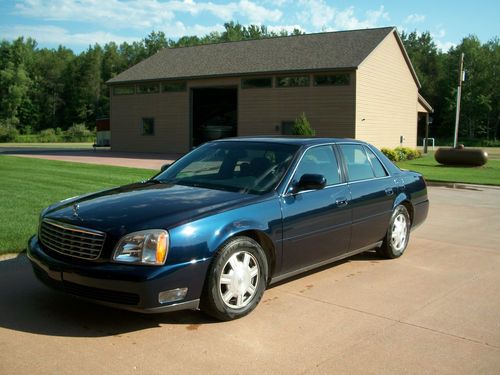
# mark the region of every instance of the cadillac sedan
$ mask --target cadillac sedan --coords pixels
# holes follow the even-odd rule
[[[407,247],[411,230],[425,220],[429,206],[425,181],[419,173],[400,170],[373,146],[360,141],[344,139],[254,137],[226,139],[207,143],[189,153],[149,180],[65,200],[48,207],[41,213],[38,233],[29,240],[28,255],[37,278],[50,286],[76,296],[115,307],[144,312],[159,312],[199,308],[217,319],[230,320],[244,316],[256,308],[268,285],[323,265],[375,248],[381,257],[396,258],[402,255]]]

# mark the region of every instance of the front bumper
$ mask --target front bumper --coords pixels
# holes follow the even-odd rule
[[[195,260],[190,262],[159,267],[121,264],[116,263],[78,262],[73,263],[69,260],[57,259],[44,251],[36,235],[28,241],[27,255],[32,265],[35,274],[42,282],[51,287],[93,302],[113,307],[146,313],[153,313],[189,309],[197,309],[210,259]],[[163,291],[171,290],[178,288],[188,288],[187,294],[183,300],[162,304],[158,301],[158,294]]]

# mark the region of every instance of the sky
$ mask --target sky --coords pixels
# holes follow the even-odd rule
[[[39,47],[55,48],[59,45],[63,45],[78,53],[97,43],[102,45],[111,41],[119,43],[137,41],[147,36],[151,31],[164,31],[168,38],[175,39],[185,35],[195,35],[202,36],[212,31],[222,31],[224,23],[233,20],[245,25],[254,24],[267,26],[271,30],[292,30],[297,27],[306,33],[369,28],[373,27],[396,26],[399,31],[429,31],[438,47],[445,51],[457,44],[467,35],[474,34],[483,42],[500,35],[500,1],[480,0],[474,1],[454,0],[382,0],[378,1],[344,0],[337,1],[317,0],[232,0],[228,1],[206,0],[35,0],[10,1],[0,0],[0,39],[12,40],[20,36],[35,38]]]

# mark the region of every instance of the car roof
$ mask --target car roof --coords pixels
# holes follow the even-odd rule
[[[346,138],[325,138],[315,137],[293,136],[288,136],[246,136],[230,138],[226,138],[214,141],[212,142],[240,142],[244,141],[249,142],[254,142],[275,143],[296,145],[303,146],[313,145],[327,143],[336,143],[353,142],[362,144],[363,142],[358,140]]]

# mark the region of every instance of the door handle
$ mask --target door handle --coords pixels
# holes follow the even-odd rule
[[[387,188],[386,187],[385,192],[387,196],[392,196],[394,193],[394,189],[392,188]]]
[[[347,198],[340,198],[336,199],[336,205],[339,207],[345,206],[349,203],[348,202]]]

